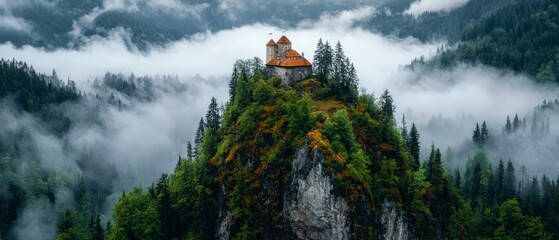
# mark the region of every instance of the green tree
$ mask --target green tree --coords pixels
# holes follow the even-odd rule
[[[410,131],[410,135],[409,140],[407,144],[411,155],[414,161],[413,169],[416,171],[419,169],[420,165],[420,142],[419,140],[420,136],[418,131],[414,123],[413,123]]]
[[[504,199],[510,199],[514,197],[515,195],[516,176],[514,167],[510,159],[508,160],[505,171],[503,189],[503,193]]]
[[[496,174],[496,197],[497,201],[499,204],[504,201],[506,200],[504,195],[505,173],[504,163],[502,159],[503,158],[501,158],[498,165]]]
[[[206,128],[204,129],[211,129],[210,135],[211,134],[216,137],[218,131],[220,127],[220,117],[219,108],[216,100],[213,96],[209,105],[208,110],[206,114]]]
[[[192,146],[190,141],[188,141],[187,144],[187,157],[189,161],[193,161],[194,157],[194,154]]]
[[[506,123],[504,128],[504,132],[509,134],[512,133],[513,130],[512,125],[510,119],[509,115],[508,117],[507,115]]]
[[[333,51],[328,41],[323,44],[322,39],[319,39],[315,53],[313,61],[313,72],[317,77],[319,81],[323,83],[327,83],[331,76],[332,67],[333,61]]]
[[[475,144],[480,145],[481,143],[481,132],[479,126],[478,122],[477,124],[476,122],[476,126],[473,132],[473,134],[472,139]]]
[[[199,157],[200,153],[201,143],[202,143],[205,132],[206,125],[203,118],[200,118],[200,119],[197,130],[195,135],[194,146],[194,154],[196,158]]]
[[[393,119],[393,115],[395,110],[394,102],[387,88],[383,93],[380,98],[380,106],[381,110],[384,115],[385,119],[389,120],[389,121]]]
[[[482,124],[480,135],[480,138],[482,145],[485,145],[487,142],[489,138],[489,133],[486,122],[484,121]]]
[[[405,119],[405,115],[403,115],[402,120],[402,122],[401,135],[404,142],[405,143],[407,144],[410,140],[410,137],[407,128]]]
[[[105,238],[104,231],[102,227],[100,222],[100,218],[99,214],[96,214],[95,221],[91,230],[91,240],[104,240]]]
[[[166,174],[162,174],[156,186],[155,191],[156,196],[155,199],[155,204],[157,213],[161,227],[161,231],[164,239],[171,239],[178,236],[177,231],[180,227],[175,224],[179,221],[176,216],[172,207],[171,197],[168,188],[168,178]]]

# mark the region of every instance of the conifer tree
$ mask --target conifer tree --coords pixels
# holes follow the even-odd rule
[[[209,105],[208,110],[206,114],[206,129],[211,129],[210,135],[211,134],[213,135],[211,136],[216,136],[220,126],[220,111],[216,100],[213,96]]]
[[[481,141],[481,132],[479,126],[478,122],[477,124],[476,122],[476,126],[473,132],[473,134],[472,138],[474,143],[478,145],[480,145]]]
[[[484,121],[482,124],[480,135],[480,138],[482,145],[485,145],[487,142],[489,138],[489,133],[488,131],[486,122]]]
[[[505,178],[504,180],[505,174],[505,172],[504,163],[502,159],[502,157],[499,161],[499,164],[497,168],[496,177],[496,189],[495,187],[496,193],[496,198],[499,204],[505,200],[506,200],[504,196],[504,184]]]
[[[195,157],[199,157],[200,151],[201,146],[202,142],[205,132],[205,125],[206,125],[202,117],[199,122],[198,128],[196,132],[195,137],[194,144],[195,142],[194,149],[194,153]]]
[[[155,205],[161,228],[163,236],[163,239],[171,239],[177,235],[178,227],[176,224],[178,220],[172,207],[171,197],[168,188],[168,179],[166,174],[163,173],[156,186],[155,193],[156,195],[155,200]]]
[[[521,123],[518,117],[518,114],[515,114],[515,116],[513,120],[512,126],[512,130],[515,132],[520,129]]]
[[[388,90],[389,89],[386,89],[381,96],[380,99],[381,110],[384,115],[385,119],[388,120],[388,121],[393,119],[394,117],[393,115],[395,110],[395,106],[393,104],[393,100]]]
[[[409,140],[409,136],[407,128],[405,119],[405,115],[403,115],[402,119],[402,123],[401,134],[402,138],[406,144],[406,147]]]
[[[192,146],[190,141],[188,141],[187,144],[187,157],[189,161],[192,161],[194,158],[194,154]]]
[[[414,123],[413,122],[410,132],[409,140],[407,144],[408,144],[408,148],[412,157],[413,157],[414,164],[413,168],[416,172],[419,169],[420,165],[420,140],[419,142],[420,135]]]
[[[435,186],[441,186],[443,185],[445,176],[444,175],[444,170],[442,165],[441,154],[440,149],[436,148],[436,150],[433,144],[431,152],[427,166],[426,180]]]
[[[327,83],[329,77],[330,79],[333,60],[332,49],[328,42],[324,43],[322,41],[320,38],[315,51],[315,55],[313,61],[313,71],[317,77],[319,81],[323,83]]]
[[[100,217],[98,213],[97,212],[95,220],[91,229],[91,240],[105,240],[104,231],[100,223]]]
[[[454,172],[454,181],[456,182],[454,182],[457,189],[460,189],[461,187],[461,174],[459,168],[456,168]]]
[[[504,128],[504,132],[509,134],[512,133],[512,125],[510,119],[509,115],[508,117],[507,115],[506,123]]]
[[[237,64],[235,64],[229,85],[229,88],[230,102],[233,103],[235,99],[235,94],[237,86],[237,82],[240,74],[237,67]]]
[[[335,50],[333,61],[333,73],[332,82],[333,87],[338,91],[342,91],[347,75],[346,57],[342,46],[340,42],[338,41],[336,45]]]
[[[508,160],[506,168],[504,178],[503,191],[504,199],[507,200],[513,198],[515,195],[515,189],[516,181],[515,170],[513,165],[510,159]]]

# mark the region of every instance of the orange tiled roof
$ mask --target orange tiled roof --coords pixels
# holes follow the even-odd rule
[[[280,44],[291,44],[291,42],[284,34],[278,41],[277,43]]]
[[[270,60],[267,64],[266,62],[266,65],[273,66],[278,66],[279,62],[278,59],[274,59]]]
[[[268,66],[290,67],[309,67],[313,65],[305,58],[301,58],[299,59],[291,59],[283,60],[273,59],[266,64]]]
[[[273,39],[269,39],[271,40],[265,45],[268,46],[275,46],[276,44]]]
[[[301,57],[301,56],[296,50],[290,49],[291,50],[287,50],[285,53],[285,56],[288,58],[292,58]]]
[[[301,67],[312,66],[312,65],[307,59],[303,58],[299,59],[291,59],[285,60],[280,62],[279,66],[284,67]]]

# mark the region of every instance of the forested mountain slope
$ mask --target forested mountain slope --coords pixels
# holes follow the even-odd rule
[[[491,13],[512,2],[511,0],[470,0],[465,5],[447,12],[426,12],[418,16],[414,16],[405,12],[415,0],[399,0],[397,1],[390,1],[378,8],[378,14],[368,24],[371,29],[376,30],[387,35],[392,35],[403,38],[410,36],[420,39],[422,41],[430,41],[436,39],[446,39],[451,43],[455,43],[461,39],[465,29],[486,14]]]
[[[387,90],[378,99],[368,94],[356,94],[357,78],[342,74],[344,66],[351,66],[349,60],[331,56],[344,56],[340,46],[333,50],[320,42],[314,63],[316,76],[285,88],[277,78],[265,79],[259,60],[237,61],[230,85],[230,100],[221,114],[214,98],[211,102],[207,114],[200,121],[194,144],[188,146],[188,156],[179,159],[174,173],[162,176],[158,182],[145,190],[138,188],[121,196],[113,211],[113,222],[106,230],[108,239],[168,239],[177,238],[200,239],[282,239],[289,238],[308,239],[433,238],[489,238],[512,237],[549,239],[553,236],[544,230],[544,224],[538,214],[518,202],[513,164],[508,162],[506,174],[502,160],[495,174],[491,167],[492,161],[482,150],[468,160],[463,173],[451,174],[442,167],[442,152],[433,146],[428,157],[419,157],[419,134],[414,124],[409,131],[395,127],[393,101]],[[550,213],[557,211],[558,183],[545,178],[546,206]],[[545,229],[554,229],[556,222],[546,216]],[[421,167],[420,159],[426,159]]]
[[[484,17],[467,28],[463,35],[462,42],[457,47],[443,52],[432,61],[436,66],[450,66],[458,62],[480,63],[502,68],[506,68],[525,73],[535,77],[540,82],[558,82],[559,66],[559,15],[558,4],[552,0],[536,0],[532,1],[516,1]]]

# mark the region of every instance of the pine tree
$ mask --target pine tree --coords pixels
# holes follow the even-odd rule
[[[515,114],[515,116],[513,120],[512,126],[512,130],[515,132],[520,129],[521,123],[518,117],[518,114]]]
[[[91,240],[104,240],[105,238],[103,229],[100,222],[100,217],[98,213],[96,215],[95,221],[91,229]]]
[[[420,136],[416,127],[414,123],[413,123],[411,128],[410,133],[408,144],[408,148],[413,159],[414,163],[413,169],[416,171],[419,169],[420,165],[420,142],[419,140]]]
[[[331,84],[336,91],[340,94],[341,94],[345,84],[347,77],[347,68],[346,63],[347,65],[346,59],[347,59],[343,50],[343,48],[340,42],[338,41],[336,45],[335,50],[333,61],[333,71],[332,84]]]
[[[240,74],[237,67],[237,64],[235,64],[231,78],[229,85],[229,91],[230,99],[230,103],[233,103],[235,99],[235,94],[237,86],[237,82]]]
[[[188,141],[187,144],[187,157],[189,161],[192,161],[194,158],[194,154],[192,146],[190,141]]]
[[[480,145],[481,145],[481,132],[479,126],[478,122],[477,124],[476,122],[476,126],[473,132],[473,134],[472,139],[475,144]]]
[[[156,186],[155,192],[156,196],[155,200],[155,205],[157,213],[161,226],[161,230],[163,235],[163,239],[171,239],[177,236],[178,226],[175,226],[178,220],[172,207],[171,197],[168,188],[168,179],[166,174],[163,173]]]
[[[470,198],[474,207],[477,206],[478,202],[478,197],[480,196],[482,188],[481,187],[482,173],[482,169],[480,163],[476,163],[473,171],[470,186],[471,187],[470,192],[471,195]]]
[[[515,170],[513,165],[510,159],[508,160],[505,171],[503,187],[503,195],[505,200],[507,200],[515,197],[515,189],[516,181]]]
[[[510,119],[510,118],[511,117],[507,116],[506,122],[504,130],[504,132],[509,134],[512,133],[512,125]]]
[[[437,147],[436,150],[433,144],[432,148],[428,163],[427,165],[426,180],[432,184],[436,186],[442,186],[444,178],[444,170],[442,165],[441,154],[440,150]]]
[[[195,135],[194,146],[194,153],[195,157],[199,157],[200,153],[200,150],[204,134],[205,134],[205,125],[203,118],[201,118],[199,122],[198,128]]]
[[[481,144],[484,145],[486,144],[489,138],[489,133],[488,131],[486,122],[484,121],[482,124],[480,135]]]
[[[455,167],[454,176],[454,183],[457,189],[460,190],[462,185],[461,173],[458,167],[456,169]]]
[[[211,129],[210,135],[211,134],[213,135],[211,136],[216,136],[220,126],[220,111],[216,100],[213,96],[209,105],[208,110],[206,114],[206,129]]]
[[[541,191],[539,185],[538,180],[536,176],[534,176],[531,181],[528,190],[523,210],[524,209],[525,209],[527,214],[532,215],[540,215],[541,198],[540,200]]]
[[[506,200],[504,196],[504,180],[505,174],[504,163],[502,159],[502,157],[499,161],[499,163],[496,174],[496,198],[499,204],[504,201]]]
[[[324,43],[322,41],[320,38],[315,51],[315,55],[313,61],[313,71],[317,77],[319,81],[323,83],[327,83],[330,77],[333,61],[332,48],[328,42]]]
[[[393,115],[395,110],[395,106],[393,104],[393,100],[388,90],[389,89],[386,89],[381,96],[380,99],[381,110],[386,120],[391,120],[395,117]]]
[[[409,136],[406,125],[405,116],[406,115],[403,115],[402,120],[402,122],[401,135],[404,142],[405,143],[407,144],[409,141]]]

